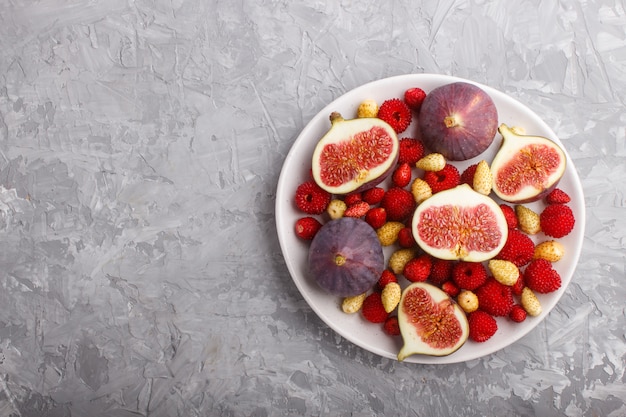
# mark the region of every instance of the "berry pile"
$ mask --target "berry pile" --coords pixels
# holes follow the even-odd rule
[[[332,195],[322,189],[310,178],[295,189],[294,199],[296,208],[304,214],[295,224],[295,234],[303,240],[311,240],[325,221],[346,216],[362,219],[375,229],[382,245],[388,252],[387,265],[378,282],[369,292],[342,300],[342,310],[349,314],[360,313],[365,320],[382,325],[383,331],[392,337],[400,335],[396,310],[400,300],[402,289],[411,282],[426,281],[441,288],[455,300],[467,314],[470,330],[470,340],[479,343],[487,341],[498,331],[498,319],[519,323],[542,312],[538,295],[557,291],[561,286],[561,278],[552,265],[564,256],[564,246],[557,240],[571,233],[575,225],[574,215],[568,204],[572,199],[564,190],[557,188],[544,198],[542,210],[537,212],[525,205],[500,203],[509,228],[508,238],[504,247],[494,259],[484,263],[436,259],[417,246],[411,231],[411,217],[417,206],[431,195],[466,183],[482,194],[491,195],[491,173],[486,161],[472,165],[461,171],[440,154],[429,152],[418,138],[400,137],[398,162],[393,172],[383,184],[365,191],[341,196]],[[407,131],[414,117],[418,114],[426,93],[418,87],[407,89],[403,98],[390,98],[379,106],[374,100],[365,100],[358,106],[357,117],[378,117],[390,124],[398,134]]]

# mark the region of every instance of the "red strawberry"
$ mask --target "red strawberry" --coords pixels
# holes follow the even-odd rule
[[[420,108],[426,96],[425,90],[417,87],[413,87],[406,90],[404,94],[404,100],[408,107],[415,112],[419,112]]]
[[[344,201],[348,207],[354,204],[362,201],[362,194],[358,192],[354,193],[352,193],[345,196]]]
[[[295,197],[295,204],[298,209],[307,214],[320,214],[324,212],[331,200],[331,194],[321,188],[313,181],[309,180],[299,185],[296,190]]]
[[[405,248],[410,248],[415,246],[416,244],[412,231],[410,227],[405,227],[399,231],[398,236],[398,243],[400,247]]]
[[[375,207],[370,209],[365,215],[365,220],[372,228],[377,229],[383,226],[386,222],[387,217],[385,209],[381,207]]]
[[[442,283],[441,288],[444,292],[446,292],[449,296],[453,298],[457,296],[460,292],[460,290],[456,284],[451,280]]]
[[[367,190],[362,193],[362,199],[371,205],[379,204],[385,193],[384,189],[380,187],[375,187]]]
[[[498,328],[495,318],[486,312],[481,310],[477,310],[467,315],[469,326],[469,336],[471,340],[481,343],[490,339],[496,332]]]
[[[487,279],[487,271],[484,265],[481,263],[476,262],[460,261],[452,267],[452,278],[459,288],[473,291],[485,283]]]
[[[411,111],[407,105],[401,100],[397,98],[393,98],[384,101],[381,105],[378,112],[378,118],[388,123],[398,134],[403,132],[407,129],[411,122],[412,116]]]
[[[297,220],[295,226],[295,232],[298,237],[305,240],[311,240],[323,225],[314,217],[307,216]]]
[[[478,164],[479,163],[477,163],[467,167],[462,173],[460,176],[460,184],[467,184],[471,186],[473,186],[473,181]]]
[[[518,219],[514,208],[509,205],[502,203],[500,207],[504,215],[509,229],[514,229],[518,227]]]
[[[391,336],[398,336],[400,335],[400,331],[398,317],[396,316],[389,316],[385,321],[383,325],[383,329],[385,333]]]
[[[501,259],[508,260],[514,263],[516,266],[521,267],[529,263],[533,259],[535,245],[530,237],[517,229],[510,229],[508,233],[508,237],[506,242],[502,249],[496,257],[496,259]]]
[[[569,206],[561,204],[553,204],[547,206],[539,215],[541,229],[545,235],[557,238],[563,237],[569,234],[573,228],[575,223],[575,219],[572,211]]]
[[[388,315],[384,308],[382,301],[381,294],[378,292],[373,292],[366,297],[363,303],[361,310],[362,314],[367,321],[374,323],[383,323],[387,319]]]
[[[380,204],[387,212],[387,220],[392,221],[402,221],[409,217],[414,212],[416,207],[416,203],[412,193],[405,189],[398,187],[391,187],[385,194]]]
[[[552,268],[552,264],[548,261],[544,259],[534,259],[526,268],[523,275],[526,286],[537,293],[549,293],[554,291],[561,287],[561,278],[559,273]]]
[[[426,171],[423,178],[430,186],[433,194],[445,190],[452,188],[460,184],[460,175],[458,169],[453,165],[447,163],[441,171]]]
[[[384,269],[377,283],[377,287],[381,292],[387,284],[392,282],[397,283],[398,281],[396,275],[391,271],[387,269]]]
[[[432,264],[432,260],[429,254],[422,254],[408,261],[405,266],[403,272],[404,277],[411,282],[422,282],[427,280],[431,270]]]
[[[477,297],[478,297],[480,309],[494,316],[504,316],[508,315],[514,303],[511,287],[501,284],[493,278],[488,278],[488,280],[481,286],[474,291]]]
[[[571,197],[565,192],[562,189],[556,188],[546,196],[545,200],[547,204],[566,204],[571,201]]]
[[[358,201],[348,206],[343,215],[344,217],[348,217],[359,218],[365,216],[368,211],[370,210],[370,206],[367,202],[363,201]]]
[[[520,274],[516,282],[516,283],[511,286],[512,292],[513,294],[517,296],[521,296],[523,289],[525,286],[524,277],[523,279],[523,274]]]
[[[422,142],[418,139],[410,138],[401,138],[399,142],[399,151],[398,164],[406,163],[413,167],[418,160],[420,160],[424,156],[425,152],[424,146]]]
[[[513,321],[519,323],[519,322],[523,322],[526,318],[527,317],[527,313],[521,305],[517,304],[515,304],[512,308],[509,314],[509,318]]]
[[[411,181],[412,173],[411,166],[407,163],[400,163],[396,168],[392,174],[392,185],[399,187],[406,187]]]
[[[433,259],[431,270],[429,277],[430,282],[436,285],[440,285],[447,281],[451,279],[452,275],[452,271],[454,263],[453,261],[434,258]]]

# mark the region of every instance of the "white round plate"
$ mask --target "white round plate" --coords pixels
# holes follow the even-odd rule
[[[379,104],[390,98],[402,98],[405,90],[412,87],[420,87],[427,93],[436,87],[458,81],[469,82],[479,86],[491,96],[498,109],[499,123],[523,127],[528,135],[544,136],[563,146],[555,134],[535,113],[514,99],[495,89],[478,83],[450,76],[426,74],[410,74],[378,80],[359,87],[339,97],[319,112],[302,131],[294,143],[284,162],[278,183],[276,199],[276,219],[278,235],[282,252],[289,271],[297,287],[308,304],[327,325],[347,340],[375,354],[397,360],[397,354],[402,345],[402,338],[385,335],[381,325],[369,323],[359,314],[344,314],[341,309],[341,299],[331,296],[320,289],[307,270],[308,243],[295,236],[294,227],[296,220],[305,215],[296,209],[293,200],[297,186],[309,178],[312,153],[318,141],[330,127],[329,116],[332,111],[339,111],[346,119],[356,117],[356,111],[360,102],[366,99],[375,99]],[[523,323],[515,323],[505,318],[498,318],[498,331],[491,339],[483,343],[468,341],[457,351],[450,355],[441,357],[413,355],[404,362],[431,364],[457,363],[488,355],[513,343],[535,328],[552,310],[563,294],[572,277],[580,255],[584,232],[585,212],[582,188],[574,166],[568,154],[566,172],[558,186],[573,198],[569,205],[574,212],[576,223],[574,230],[567,236],[559,240],[565,247],[565,257],[553,265],[562,277],[562,287],[553,293],[538,296],[544,310],[538,317],[528,317]],[[483,158],[490,162],[500,145],[501,138],[498,134],[491,147],[474,159],[455,164],[460,171]],[[398,137],[412,136],[416,127],[414,123]],[[539,212],[545,203],[537,202],[527,206]],[[532,238],[536,242],[547,239],[542,233]],[[398,282],[407,282],[403,277]]]

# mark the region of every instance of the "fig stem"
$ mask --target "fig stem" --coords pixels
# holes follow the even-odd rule
[[[456,118],[453,116],[446,116],[444,119],[444,125],[448,128],[454,127],[458,125]]]
[[[338,121],[343,121],[344,119],[342,116],[339,112],[332,112],[329,117],[331,124],[333,124]]]

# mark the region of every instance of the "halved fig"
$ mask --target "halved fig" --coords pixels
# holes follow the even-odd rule
[[[406,287],[402,294],[398,309],[398,318],[401,335],[404,343],[397,356],[398,360],[402,361],[409,356],[416,354],[439,356],[449,355],[459,349],[467,340],[469,333],[469,327],[466,315],[456,302],[452,299],[441,289],[431,284],[423,282],[415,282]]]
[[[343,217],[325,223],[312,240],[309,249],[308,263],[310,272],[321,288],[330,294],[343,297],[359,295],[370,289],[377,282],[385,267],[383,250],[375,230],[362,219]]]
[[[392,171],[396,164],[399,153],[399,141],[395,131],[389,124],[378,118],[361,118],[346,120],[338,112],[333,112],[330,116],[331,126],[327,133],[320,139],[313,153],[312,162],[312,174],[315,181],[319,186],[330,193],[339,195],[363,191],[375,186],[384,180]]]
[[[559,145],[547,138],[539,136],[523,135],[502,123],[498,129],[502,137],[502,144],[491,164],[491,169],[493,176],[493,185],[492,189],[497,196],[504,201],[512,203],[527,203],[540,200],[556,187],[565,172],[566,166],[566,155]]]
[[[454,188],[437,193],[420,204],[414,212],[412,227],[414,237],[419,246],[426,252],[437,258],[447,260],[461,260],[473,262],[481,262],[492,258],[498,254],[506,242],[508,234],[508,228],[506,219],[499,205],[493,199],[475,191],[467,184],[462,184]]]
[[[496,134],[498,123],[498,114],[495,104],[489,95],[482,89],[476,85],[464,82],[455,82],[438,87],[428,93],[422,104],[419,115],[419,126],[423,143],[433,152],[441,153],[446,159],[459,161],[471,159],[485,151],[492,143]]]

